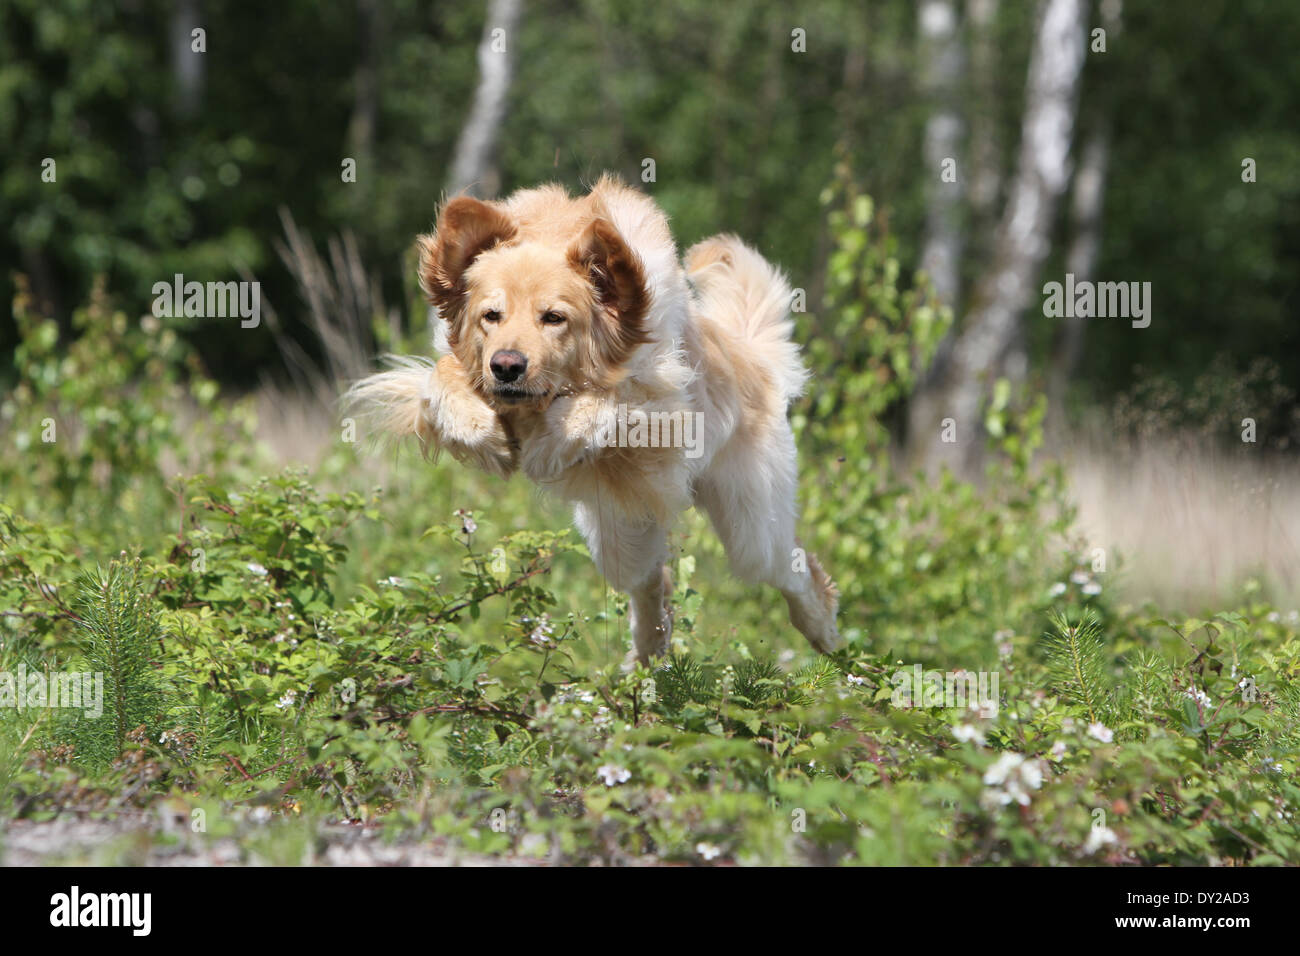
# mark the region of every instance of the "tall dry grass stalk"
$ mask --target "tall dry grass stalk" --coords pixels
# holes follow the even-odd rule
[[[339,399],[349,384],[373,371],[376,322],[387,323],[389,342],[402,340],[401,310],[386,307],[378,281],[365,268],[355,236],[349,230],[328,240],[324,257],[286,208],[279,211],[285,236],[273,245],[295,281],[320,354],[312,356],[286,331],[274,308],[264,300],[263,311],[288,373],[287,381],[264,376],[255,396],[259,436],[279,462],[312,465],[319,462],[331,442],[339,440]]]

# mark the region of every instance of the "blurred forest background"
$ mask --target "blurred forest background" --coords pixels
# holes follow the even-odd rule
[[[800,334],[817,336],[834,246],[822,197],[840,167],[876,204],[904,276],[923,268],[957,322],[918,395],[886,411],[886,422],[913,464],[972,466],[935,441],[944,410],[986,397],[995,376],[1049,393],[1053,442],[1071,463],[1084,524],[1097,539],[1182,529],[1169,555],[1223,547],[1223,535],[1297,566],[1290,457],[1299,439],[1300,323],[1296,321],[1300,230],[1300,6],[1260,0],[1216,0],[1184,5],[1136,0],[905,0],[650,4],[620,0],[255,2],[7,0],[0,4],[0,131],[5,157],[0,197],[0,299],[12,299],[21,272],[39,309],[72,336],[71,316],[98,279],[128,314],[147,313],[153,284],[179,273],[198,281],[261,280],[266,326],[233,334],[228,320],[193,320],[181,329],[208,373],[233,394],[267,391],[273,419],[296,422],[286,396],[322,406],[331,388],[405,333],[424,330],[409,258],[413,236],[430,228],[442,196],[467,188],[486,196],[553,179],[576,189],[607,169],[641,185],[668,210],[682,247],[716,231],[735,231],[783,266],[808,297]],[[1136,330],[1127,320],[1043,318],[1041,284],[1069,273],[1081,279],[1152,283],[1151,326]],[[1266,485],[1278,496],[1248,517],[1224,512],[1234,487]],[[0,386],[12,379],[16,325],[0,315]],[[288,457],[310,455],[296,424],[279,437]],[[1256,443],[1241,443],[1243,417],[1259,423]],[[42,180],[44,159],[57,161],[57,181]],[[1174,516],[1170,500],[1201,498]],[[355,160],[355,182],[340,174],[346,159]],[[1195,472],[1193,491],[1170,490]]]

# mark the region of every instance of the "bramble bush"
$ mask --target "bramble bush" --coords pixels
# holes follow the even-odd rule
[[[78,340],[65,345],[19,294],[20,381],[1,406],[10,454],[0,458],[0,673],[102,672],[106,702],[100,719],[0,698],[0,820],[201,810],[204,832],[168,837],[196,842],[237,831],[249,858],[298,863],[312,856],[327,822],[369,823],[396,840],[431,840],[471,853],[576,862],[666,861],[878,864],[1299,863],[1300,619],[1256,602],[1191,620],[1113,603],[1112,569],[1079,552],[1061,472],[1038,458],[1044,405],[999,383],[988,409],[989,471],[983,483],[904,481],[893,469],[885,420],[907,396],[950,321],[919,282],[903,286],[897,256],[871,205],[841,178],[827,194],[835,243],[826,308],[808,335],[811,365],[831,370],[792,412],[801,441],[806,543],[825,557],[840,586],[846,650],[815,657],[785,621],[779,600],[728,579],[717,543],[693,515],[675,536],[674,653],[656,669],[622,673],[626,602],[604,590],[562,515],[538,512],[533,491],[399,457],[383,490],[365,486],[355,447],[340,445],[316,474],[257,475],[246,411],[223,405],[191,355],[164,329],[144,330],[98,299],[80,315]],[[988,696],[958,693],[979,675],[996,679]],[[176,413],[186,395],[199,425],[181,427]],[[40,440],[47,418],[58,422],[57,441]]]

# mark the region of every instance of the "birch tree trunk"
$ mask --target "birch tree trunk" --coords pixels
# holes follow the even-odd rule
[[[985,226],[991,227],[1002,179],[998,126],[996,76],[998,50],[994,32],[999,6],[998,0],[968,0],[967,11],[970,52],[970,86],[972,93],[967,111],[970,129],[968,192],[974,242],[981,242],[986,232]]]
[[[454,152],[447,189],[449,195],[465,193],[483,198],[495,195],[499,190],[499,176],[494,162],[497,139],[505,114],[517,41],[517,28],[521,17],[522,0],[490,0],[483,34],[477,53],[480,77],[471,108]]]
[[[1017,167],[1000,224],[991,266],[977,286],[966,319],[955,340],[945,372],[915,396],[909,418],[909,443],[912,461],[932,470],[944,464],[966,474],[977,467],[983,447],[982,405],[994,375],[1019,331],[1022,312],[1033,298],[1034,283],[1050,248],[1050,232],[1059,198],[1068,185],[1078,83],[1085,50],[1087,24],[1084,0],[1043,0],[1026,83],[1026,102]]]
[[[960,266],[963,240],[961,214],[962,180],[966,171],[957,164],[963,127],[959,109],[959,94],[964,66],[955,0],[923,0],[918,7],[919,53],[922,89],[931,105],[924,137],[924,169],[929,182],[926,236],[920,266],[927,272],[939,299],[956,310],[960,289]],[[946,175],[945,164],[951,164],[952,178]]]
[[[206,55],[192,51],[192,31],[201,26],[199,0],[177,0],[171,12],[169,28],[169,42],[172,70],[177,92],[176,102],[179,115],[187,119],[195,116],[201,104],[204,88]]]

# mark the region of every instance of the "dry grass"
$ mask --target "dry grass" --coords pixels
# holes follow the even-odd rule
[[[1184,438],[1148,439],[1137,444],[1119,443],[1096,431],[1087,437],[1074,437],[1060,452],[1078,508],[1078,529],[1090,547],[1106,547],[1110,568],[1117,554],[1123,561],[1116,583],[1124,597],[1136,601],[1149,599],[1194,613],[1209,607],[1231,605],[1249,579],[1258,581],[1264,595],[1285,609],[1300,606],[1300,474],[1293,461],[1271,456],[1253,444],[1233,451]]]

